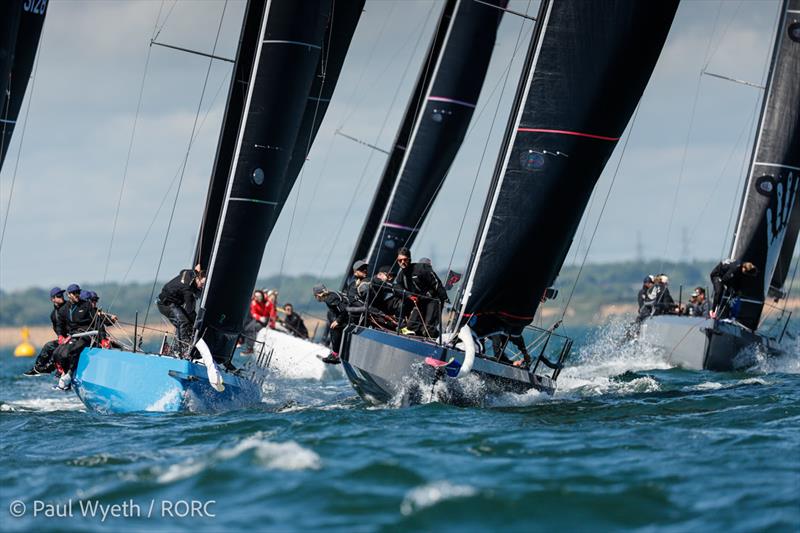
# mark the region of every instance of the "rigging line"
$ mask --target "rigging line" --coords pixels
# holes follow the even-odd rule
[[[130,161],[143,99],[143,93],[146,81],[152,49],[152,44],[149,44],[147,51],[146,58],[141,80],[136,109],[128,148],[114,216],[103,276],[103,283],[107,282],[108,269],[109,269],[118,222],[120,210],[129,168]],[[164,7],[164,0],[162,0],[154,25],[152,35],[156,35],[160,18]]]
[[[127,179],[134,141],[143,99],[143,94],[146,82],[150,59],[152,50],[152,46],[148,46],[145,63],[140,84],[136,110],[132,128],[125,162],[113,222],[111,235],[108,247],[103,277],[103,284],[107,279],[108,271],[112,254],[114,241],[118,223],[122,200]]]
[[[319,276],[321,279],[322,273],[326,271],[333,252],[335,250],[343,228],[354,204],[357,194],[353,194],[346,209],[341,222],[335,232],[334,238],[331,241],[331,245]],[[398,83],[395,90],[390,104],[387,109],[381,126],[375,138],[375,143],[377,144],[388,122],[390,116],[390,112],[393,108],[399,95],[402,84]],[[420,30],[417,40],[400,79],[405,79],[410,68],[419,45],[422,40],[424,31]],[[371,152],[368,157],[356,186],[355,191],[359,191],[366,176],[375,152]],[[430,15],[435,4],[432,4],[428,14]]]
[[[563,321],[585,265],[590,251],[598,230],[609,200],[622,163],[627,146],[634,130],[639,109],[638,103],[634,112],[627,135],[625,140],[613,175],[594,228],[582,261],[574,282],[571,288],[569,296],[563,308],[560,321]]]
[[[733,158],[740,143],[748,130],[750,119],[749,119],[743,123],[742,128],[735,142],[732,146],[723,166],[720,170],[718,177],[712,188],[712,191],[717,191],[722,180],[726,175],[726,171],[730,162]],[[698,227],[705,215],[713,197],[713,194],[708,194],[705,203],[701,209],[695,221],[690,227],[694,228]],[[696,233],[692,233],[687,240],[687,248],[691,245]]]
[[[153,33],[151,38],[151,42],[157,39],[164,28],[169,18],[177,4],[179,0],[175,0],[166,15],[160,27],[158,27],[158,23],[165,1],[166,0],[162,0],[161,7],[160,7],[158,16],[156,20],[156,26]]]
[[[673,199],[665,241],[660,270],[663,271],[668,249],[673,223],[674,216],[677,205],[687,157],[690,138],[696,114],[696,110],[703,78],[702,73],[704,69],[700,69],[698,76],[685,140],[683,150],[677,182]],[[704,64],[708,59],[717,25],[722,7],[722,0],[720,0],[713,26],[714,30],[709,37],[704,57]]]
[[[121,286],[126,282],[135,263],[162,209],[165,204],[170,192],[175,184],[180,174],[181,168],[179,164],[174,176],[165,192],[162,196],[161,201],[152,218],[137,248],[125,274],[122,279],[109,307],[109,311],[113,306],[121,292]],[[196,132],[193,142],[196,141],[207,119],[211,112],[216,101],[222,90],[226,85],[227,78],[223,78],[211,103],[207,111]]]
[[[731,27],[737,16],[744,2],[741,0],[738,4],[734,12],[720,36],[716,43],[715,47],[710,52],[707,58],[705,58],[705,65],[703,70],[707,69],[713,59],[725,37],[728,31]],[[723,3],[720,1],[720,10]]]
[[[386,15],[370,47],[369,55],[364,63],[357,82],[354,86],[348,101],[351,102],[355,100],[365,76],[374,56],[376,50],[381,48],[377,45],[387,26],[390,19],[392,19],[392,15],[399,2],[395,1]],[[340,129],[355,112],[363,101],[366,95],[372,93],[372,90],[362,91],[362,99],[353,105],[340,124]],[[413,34],[409,32],[409,37],[405,40],[400,48],[394,53],[394,57],[400,54],[412,40]],[[392,62],[388,62],[380,76],[373,81],[373,85],[382,79]],[[430,17],[431,10],[428,14]]]
[[[448,273],[452,270],[452,266],[464,228],[467,216],[470,211],[470,207],[476,188],[480,173],[484,163],[490,140],[495,125],[510,76],[511,68],[517,55],[525,33],[525,25],[524,20],[520,27],[512,54],[504,74],[499,80],[492,92],[499,86],[499,81],[502,80],[502,88],[499,95],[490,126],[488,130],[486,139],[462,216],[458,231],[453,246],[448,264]],[[458,313],[451,313],[446,329],[450,332],[455,320],[460,320],[461,312]],[[454,301],[460,305],[460,301],[461,291],[464,287],[463,282]],[[530,8],[531,0],[529,0],[526,10],[526,14]],[[531,25],[530,31],[532,32],[535,25]]]
[[[3,219],[2,229],[0,229],[0,252],[2,252],[2,248],[12,202],[14,189],[22,152],[27,125],[36,84],[39,61],[41,56],[41,51],[43,48],[44,39],[42,37],[41,43],[37,52],[34,64],[33,74],[30,93],[27,102],[25,116],[21,133],[19,146],[12,175],[8,199]],[[4,124],[3,139],[5,141],[5,122]],[[44,33],[44,26],[48,19],[43,23],[42,33]],[[8,105],[10,109],[10,97]]]
[[[214,63],[214,59],[209,59],[207,68],[191,132],[188,146],[185,154],[179,179],[163,242],[162,248],[152,286],[144,321],[146,323],[149,315],[160,271],[177,205],[178,200],[188,161],[204,98],[211,70]],[[212,49],[212,55],[216,52],[226,9],[229,0],[225,0]]]
[[[324,55],[320,64],[322,81],[321,81],[317,97],[311,124],[311,129],[308,133],[305,150],[303,155],[304,159],[296,187],[296,194],[292,209],[289,226],[283,249],[278,277],[278,290],[282,289],[283,273],[297,208],[302,187],[304,174],[306,169],[306,163],[311,147],[314,136],[314,124],[316,124],[318,114],[321,103],[321,97],[325,87],[327,71],[327,66],[330,55],[335,17],[335,0],[333,0],[331,7],[329,22],[328,40]]]

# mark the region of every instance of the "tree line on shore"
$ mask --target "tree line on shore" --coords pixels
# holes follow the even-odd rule
[[[671,279],[671,291],[677,300],[681,287],[685,298],[695,286],[709,286],[708,273],[713,268],[714,262],[668,262],[655,260],[644,262],[624,262],[588,264],[584,266],[570,304],[570,321],[576,324],[589,324],[595,321],[601,305],[634,303],[644,275],[666,273]],[[48,325],[51,306],[48,295],[49,287],[33,287],[11,291],[0,290],[0,326]],[[144,318],[153,283],[97,284],[87,282],[80,284],[95,291],[101,296],[100,307],[116,314],[125,322],[133,322],[137,311],[141,322]],[[339,278],[319,279],[311,274],[298,276],[269,277],[258,281],[258,288],[279,289],[279,305],[291,302],[299,313],[322,317],[325,311],[313,298],[311,287],[321,281],[331,288],[337,288],[340,282]],[[567,263],[555,285],[560,292],[558,299],[547,303],[548,307],[561,308],[567,300],[578,275],[580,265]],[[158,319],[158,312],[154,304],[150,306],[149,320]],[[155,297],[163,283],[157,283]],[[451,300],[455,300],[455,295],[451,294]]]

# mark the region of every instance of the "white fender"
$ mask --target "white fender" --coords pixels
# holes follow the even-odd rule
[[[201,354],[202,360],[206,367],[208,379],[211,385],[216,391],[221,392],[225,389],[222,377],[213,359],[210,349],[202,338],[195,345],[200,354]]]
[[[465,325],[459,330],[458,337],[463,343],[465,355],[463,363],[456,378],[463,378],[471,372],[474,362],[476,350],[473,334],[468,325]]]

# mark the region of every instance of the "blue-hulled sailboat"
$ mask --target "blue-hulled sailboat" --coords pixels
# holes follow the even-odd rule
[[[191,411],[220,411],[255,405],[262,399],[259,383],[236,370],[230,364],[242,327],[267,240],[294,180],[287,172],[311,92],[324,43],[325,30],[331,14],[331,0],[305,0],[301,2],[272,2],[265,0],[250,0],[247,6],[204,218],[201,225],[198,251],[209,235],[214,235],[207,263],[208,276],[195,326],[194,345],[202,360],[190,361],[167,355],[91,347],[81,353],[74,378],[74,387],[80,399],[92,410],[116,413],[144,411],[174,412]],[[214,190],[223,192],[212,197]]]

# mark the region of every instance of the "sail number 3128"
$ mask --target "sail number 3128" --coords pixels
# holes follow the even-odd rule
[[[44,15],[47,3],[47,0],[25,0],[25,2],[23,5],[23,9],[34,14]]]

